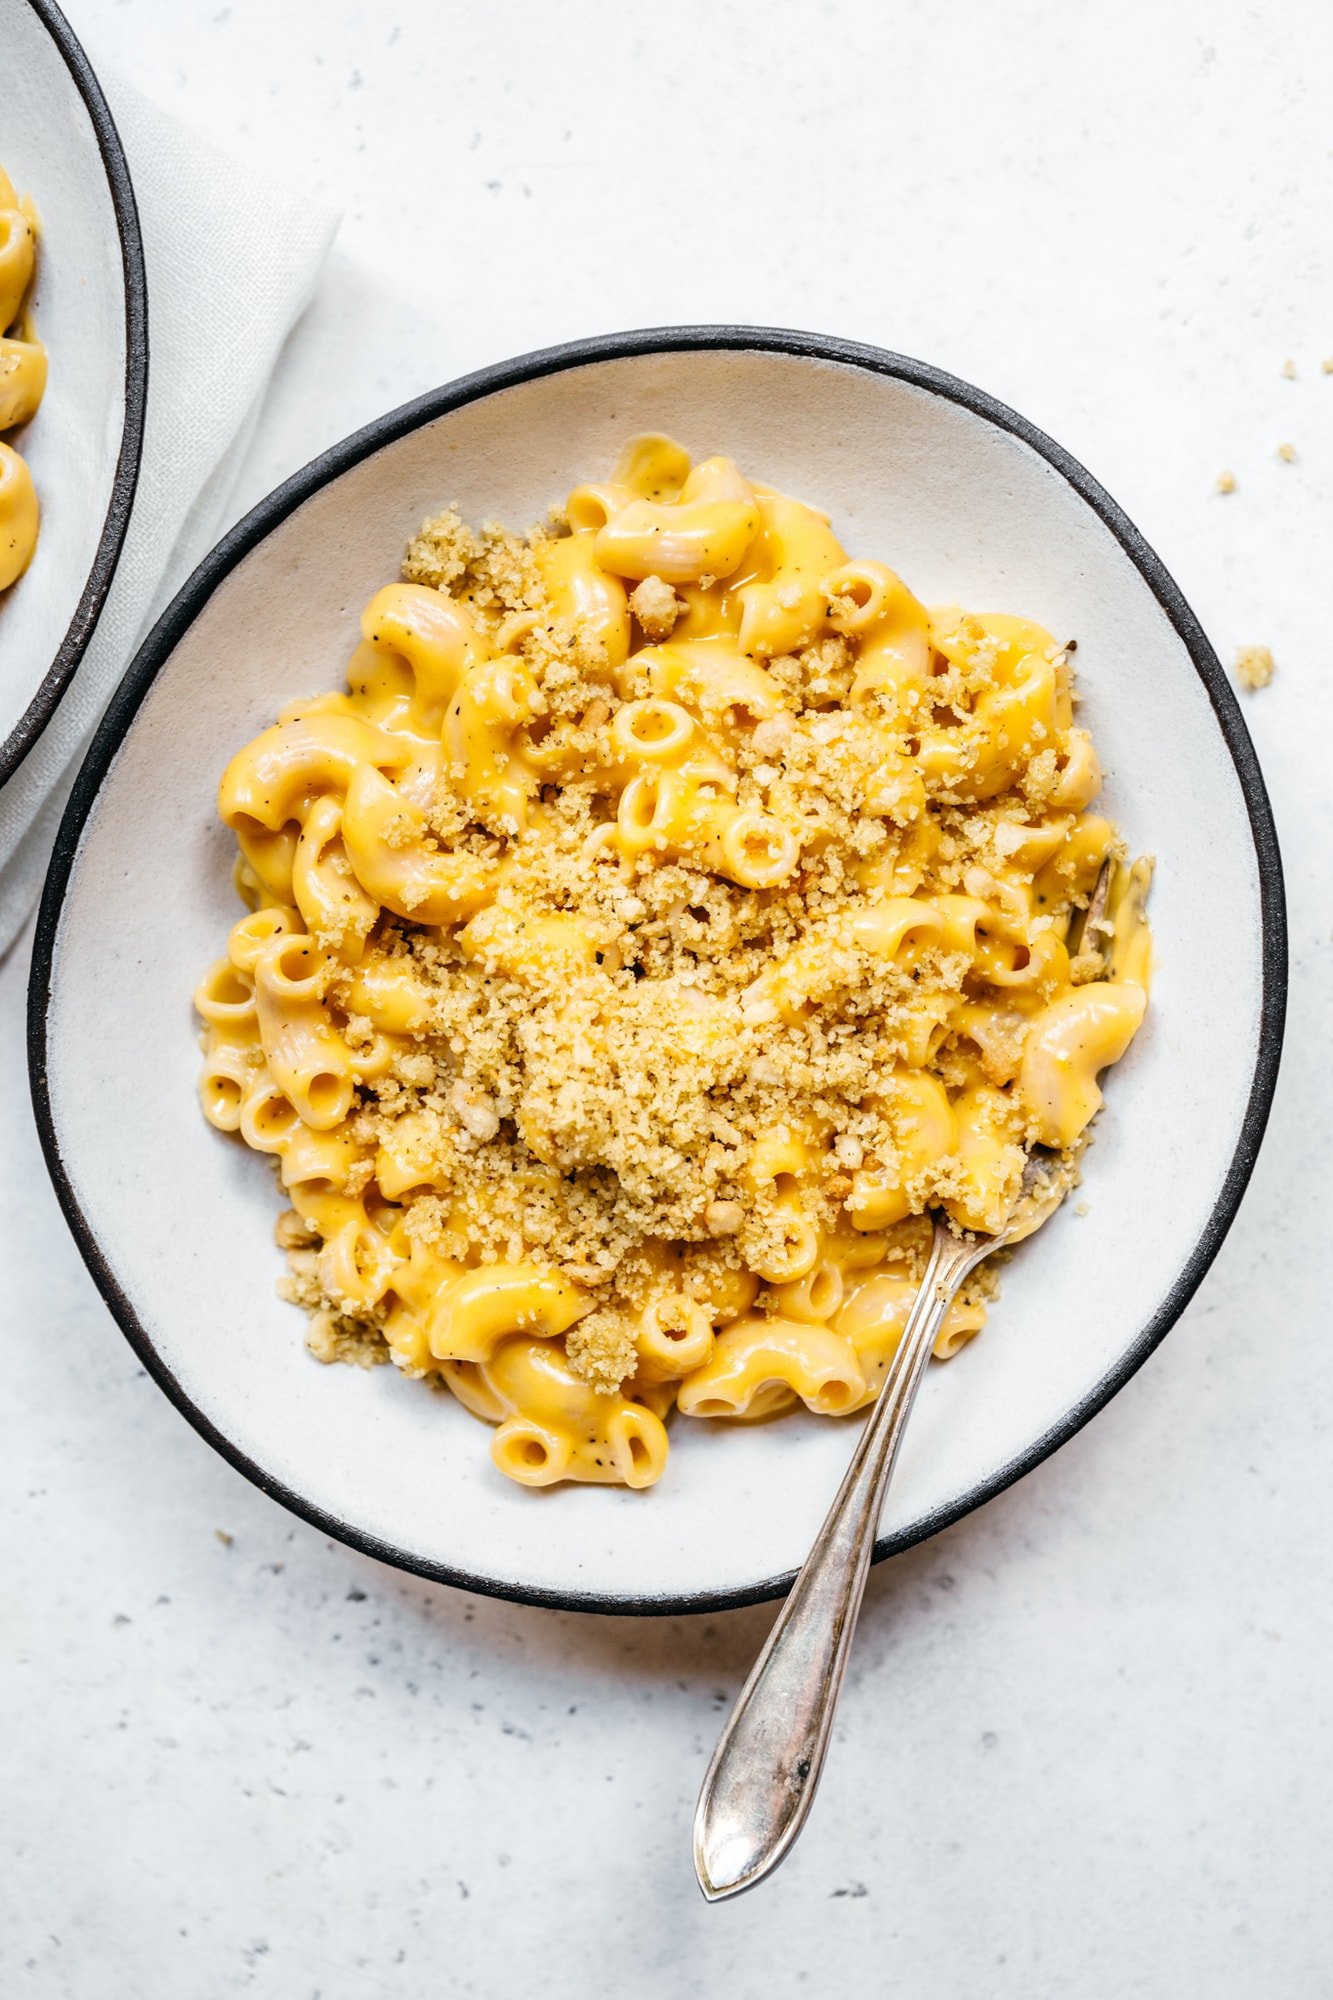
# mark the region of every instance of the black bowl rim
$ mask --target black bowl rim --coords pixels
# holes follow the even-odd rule
[[[42,735],[67,690],[95,630],[112,583],[127,530],[140,467],[147,396],[148,356],[147,278],[136,200],[121,141],[99,82],[81,46],[54,0],[25,0],[61,54],[92,122],[110,189],[121,247],[125,297],[126,358],[123,429],[108,505],[93,563],[75,612],[51,664],[19,720],[0,747],[0,787],[14,774]]]
[[[575,340],[481,369],[399,407],[327,450],[261,501],[204,559],[148,636],[111,702],[74,787],[57,836],[38,918],[29,995],[29,1064],[34,1106],[46,1161],[63,1210],[90,1273],[142,1364],[201,1435],[256,1486],[320,1531],[393,1567],[463,1590],[549,1608],[624,1615],[674,1615],[739,1607],[785,1595],[795,1571],[730,1590],[616,1596],[532,1587],[421,1560],[327,1512],[245,1457],[193,1402],[157,1353],[79,1206],[61,1155],[49,1094],[46,1038],[53,960],[63,903],[83,829],[115,754],[152,682],[216,588],[251,550],[314,493],[375,452],[446,413],[513,386],[591,364],[658,353],[706,350],[760,351],[847,365],[900,380],[960,405],[1024,442],[1050,464],[1096,512],[1141,574],[1184,644],[1208,693],[1245,798],[1258,863],[1262,921],[1263,992],[1258,1053],[1240,1136],[1214,1209],[1162,1305],[1101,1382],[1028,1448],[954,1501],[904,1531],[879,1537],[873,1555],[877,1562],[941,1530],[1004,1490],[1076,1434],[1139,1368],[1183,1312],[1225,1238],[1253,1169],[1273,1098],[1284,1027],[1287,977],[1286,922],[1281,860],[1266,788],[1235,695],[1200,625],[1162,563],[1117,504],[1078,462],[1034,425],[987,394],[926,363],[844,339],[790,330],[733,325],[645,329]]]

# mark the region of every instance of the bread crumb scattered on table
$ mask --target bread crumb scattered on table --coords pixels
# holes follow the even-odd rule
[[[1294,445],[1288,442],[1278,444],[1276,454],[1279,459],[1285,463],[1291,463],[1295,461],[1297,455]]]
[[[1237,649],[1235,661],[1236,678],[1244,689],[1255,691],[1266,686],[1271,682],[1274,672],[1274,661],[1272,651],[1266,646],[1248,646]]]
[[[1291,380],[1297,379],[1297,371],[1294,359],[1287,358],[1282,362],[1281,374],[1284,379]]]
[[[1235,492],[1237,488],[1237,483],[1234,473],[1229,470],[1223,470],[1218,475],[1216,481],[1216,489],[1220,495],[1228,495]]]

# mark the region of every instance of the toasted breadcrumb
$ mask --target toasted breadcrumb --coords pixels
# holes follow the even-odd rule
[[[1274,672],[1274,659],[1271,650],[1264,646],[1249,646],[1236,649],[1235,670],[1237,679],[1246,690],[1255,691],[1267,686],[1271,682]]]
[[[312,1313],[307,1324],[306,1346],[315,1357],[325,1364],[346,1363],[367,1368],[387,1362],[389,1358],[388,1348],[378,1330],[361,1319],[324,1309]]]
[[[1297,369],[1294,359],[1288,358],[1282,362],[1281,374],[1284,379],[1291,380],[1297,379]]]
[[[485,1093],[460,1080],[455,1083],[450,1093],[450,1107],[471,1137],[484,1144],[497,1136],[500,1128],[500,1119],[494,1100]]]
[[[635,1322],[625,1310],[610,1306],[597,1308],[573,1326],[565,1336],[566,1352],[572,1368],[594,1387],[604,1393],[614,1393],[626,1378],[634,1374],[638,1363],[635,1341]]]
[[[479,532],[468,527],[455,504],[427,522],[409,544],[403,566],[404,578],[457,595],[487,622],[499,623],[506,615],[539,608],[545,603],[540,573],[530,544],[498,523],[487,523]]]
[[[287,1209],[279,1215],[274,1228],[274,1239],[279,1248],[286,1250],[308,1248],[318,1241],[317,1234],[308,1226],[294,1209]]]
[[[1216,489],[1219,494],[1226,495],[1233,493],[1237,490],[1237,483],[1234,473],[1229,470],[1224,470],[1218,474],[1216,481]]]
[[[1288,463],[1295,462],[1297,455],[1294,445],[1288,442],[1283,442],[1276,447],[1276,455],[1281,462]]]
[[[1324,374],[1333,375],[1333,355],[1323,357],[1321,364],[1321,369]]]
[[[671,586],[659,577],[650,575],[639,583],[629,596],[629,608],[648,640],[656,644],[668,637],[685,607]]]

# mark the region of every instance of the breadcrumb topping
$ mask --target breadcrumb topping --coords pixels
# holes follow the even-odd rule
[[[629,595],[629,608],[648,641],[656,643],[667,638],[686,607],[668,583],[657,576],[648,576]]]

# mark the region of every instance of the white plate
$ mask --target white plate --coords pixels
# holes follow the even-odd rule
[[[667,1476],[647,1493],[567,1486],[534,1495],[492,1469],[485,1432],[459,1405],[396,1373],[320,1367],[304,1352],[301,1316],[274,1297],[276,1190],[267,1164],[203,1123],[190,992],[234,916],[230,840],[214,816],[215,783],[226,758],[291,698],[336,684],[357,638],[360,607],[396,571],[404,541],[427,511],[456,499],[467,516],[527,524],[578,481],[610,465],[627,434],[664,428],[697,453],[725,450],[765,479],[829,509],[849,549],[888,558],[924,598],[1028,613],[1077,647],[1086,714],[1108,768],[1107,804],[1135,848],[1158,856],[1153,912],[1159,964],[1147,1026],[1115,1074],[1086,1173],[1087,1219],[1063,1212],[1010,1266],[988,1330],[958,1361],[928,1376],[882,1521],[881,1555],[933,1531],[1000,1489],[1070,1436],[1127,1378],[1186,1305],[1235,1213],[1267,1117],[1281,1038],[1286,980],[1280,864],[1262,780],[1227,681],[1179,592],[1130,524],[1082,469],[1021,419],[956,380],[904,359],[810,335],[709,328],[622,335],[528,356],[440,390],[342,443],[267,499],[208,558],[150,637],[113,703],[70,802],[44,900],[33,980],[32,1060],[37,1111],[57,1188],[90,1269],[139,1355],[190,1420],[260,1486],[331,1534],[419,1573],[496,1593],[598,1609],[667,1610],[739,1602],[779,1592],[802,1559],[851,1453],[849,1424],[801,1417],[749,1429],[675,1420]]]
[[[37,549],[25,575],[0,597],[0,785],[32,749],[71,681],[100,615],[120,555],[139,466],[147,377],[146,281],[133,192],[121,145],[97,80],[63,17],[49,0],[0,0],[0,162],[20,192],[32,193],[42,222],[34,318],[48,352],[49,382],[32,425],[8,435],[30,465],[43,516]]]

